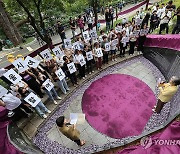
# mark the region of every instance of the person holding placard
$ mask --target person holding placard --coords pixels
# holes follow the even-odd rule
[[[86,62],[84,57],[81,51],[79,50],[75,50],[74,59],[75,64],[76,64],[79,71],[79,74],[82,79],[86,79],[84,78],[88,76],[85,75],[85,68]]]
[[[47,115],[44,113],[51,113],[51,111],[46,108],[46,107],[42,102],[41,100],[34,108],[39,115],[43,118],[47,118]],[[21,101],[25,104],[27,104],[25,100],[24,100],[31,92],[34,93],[33,90],[29,89],[28,90],[22,87],[21,86],[18,90],[18,91],[20,95]]]
[[[64,63],[63,68],[62,68],[70,79],[73,85],[74,86],[78,85],[76,74],[76,72],[72,73],[70,73],[70,72],[67,65],[73,62],[66,56],[63,57]]]
[[[55,83],[56,81],[58,85],[61,90],[64,94],[66,94],[68,93],[66,92],[70,90],[67,84],[65,77],[61,80],[60,80],[56,74],[56,71],[58,71],[58,67],[56,66],[52,66],[51,69],[51,74],[54,81]]]
[[[46,82],[48,83],[44,84],[48,79],[47,76],[46,76],[40,72],[36,72],[39,74],[37,74],[39,82],[40,82],[41,88],[45,91],[49,98],[53,103],[57,105],[57,103],[55,99],[60,100],[61,100],[61,97],[59,97],[54,87],[54,84],[53,86],[51,81],[48,81],[51,83]],[[51,89],[48,89],[49,86]]]
[[[84,50],[83,54],[86,60],[87,73],[88,72],[90,74],[94,72],[92,69],[92,64],[94,59],[92,53],[92,51],[90,50],[88,45],[86,45],[84,46]]]
[[[135,33],[137,29],[136,30],[136,26],[134,26],[132,32],[130,34],[130,38],[129,42],[130,44],[129,55],[133,55],[134,53],[134,49],[136,44],[137,38],[136,37],[136,33]]]
[[[75,142],[78,146],[82,146],[86,143],[85,142],[84,140],[80,140],[80,132],[76,129],[76,125],[75,124],[71,125],[70,124],[68,120],[67,119],[66,120],[64,116],[60,116],[57,120],[56,118],[56,123],[61,133],[67,137],[68,138]]]
[[[43,94],[41,90],[41,87],[35,75],[31,72],[27,70],[25,71],[21,73],[20,72],[20,76],[24,79],[22,80],[25,81],[32,90],[36,92],[34,93],[36,93],[41,97],[39,98],[43,98]]]
[[[116,35],[113,34],[111,40],[110,45],[111,43],[111,57],[112,61],[117,61],[116,56],[116,49],[118,44],[118,40],[116,39]]]
[[[103,62],[104,64],[108,64],[108,56],[111,48],[110,47],[110,42],[108,40],[107,36],[103,36],[103,40],[101,44],[101,46],[103,53]]]
[[[122,33],[122,37],[120,45],[120,57],[125,57],[125,52],[127,44],[125,43],[127,43],[126,40],[126,33],[125,29]]]
[[[66,37],[64,27],[60,21],[58,21],[57,24],[57,30],[60,36],[63,43],[64,43],[64,39],[66,39]]]
[[[100,47],[99,43],[97,42],[95,43],[94,44],[94,48],[93,53],[95,57],[96,65],[96,66],[98,70],[101,69],[102,69],[102,59],[103,55],[102,50]]]

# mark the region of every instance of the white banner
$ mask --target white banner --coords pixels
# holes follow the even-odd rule
[[[74,63],[72,62],[68,64],[67,65],[68,69],[70,73],[71,74],[77,71]]]
[[[87,31],[83,32],[83,37],[85,41],[89,41],[90,39],[89,33],[90,32]]]
[[[52,59],[53,59],[53,58],[49,50],[47,49],[45,50],[40,53],[43,58],[44,59],[46,60],[44,61],[48,61]]]
[[[22,60],[22,58],[17,58],[19,59],[15,60],[12,64],[17,68],[19,73],[21,73],[30,68],[26,65],[25,61]]]
[[[36,107],[37,105],[41,100],[39,97],[32,92],[24,99],[24,100],[33,107]]]
[[[105,43],[105,51],[110,51],[111,50],[110,43]]]
[[[8,93],[8,90],[2,86],[0,84],[0,98],[1,98],[6,94]]]
[[[86,56],[88,62],[89,61],[93,59],[93,56],[92,51],[88,51],[90,52],[86,52]]]
[[[100,58],[98,57],[103,57],[103,53],[101,48],[97,48],[99,49],[95,49],[97,57]]]
[[[50,79],[48,79],[42,84],[48,91],[52,91],[51,90],[54,86]]]
[[[86,63],[85,59],[83,55],[82,55],[78,57],[79,59],[78,60],[81,66],[84,66]]]
[[[5,73],[2,75],[4,76],[10,81],[14,84],[17,84],[20,80],[21,82],[22,77],[18,74],[12,69],[9,70]]]
[[[64,79],[66,77],[65,74],[61,68],[60,68],[55,72],[60,81]]]
[[[29,56],[27,56],[25,60],[26,65],[28,65],[30,67],[37,68],[40,62],[40,61],[37,60]]]
[[[56,47],[52,49],[53,52],[55,56],[60,58],[64,55],[63,51],[60,51],[62,50],[58,47]]]
[[[65,48],[70,48],[68,49],[72,48],[71,39],[64,39],[64,42]]]
[[[73,43],[73,49],[75,50],[78,49],[76,50],[81,50],[80,45],[81,44],[77,41],[78,42]]]

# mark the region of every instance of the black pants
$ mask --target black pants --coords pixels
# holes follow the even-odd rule
[[[92,72],[92,60],[88,61],[86,61],[86,64],[88,73]]]
[[[162,102],[159,98],[157,104],[155,111],[157,111],[155,112],[159,114],[161,111],[163,107],[166,102]]]
[[[86,65],[82,66],[79,64],[77,64],[78,70],[79,70],[79,74],[81,78],[84,77],[85,77],[85,66]]]
[[[152,22],[151,21],[150,26],[149,32],[151,33],[152,32],[157,28],[158,22]]]
[[[168,32],[169,28],[168,23],[165,23],[160,25],[160,29],[159,34],[161,34],[162,30],[166,29],[166,34],[168,34]]]
[[[78,140],[74,140],[75,143],[77,143],[77,145],[81,145],[81,143],[80,139]]]
[[[173,29],[172,34],[179,34],[180,30],[180,25],[176,24],[174,28]]]
[[[125,53],[126,45],[124,48],[123,43],[120,43],[120,56],[125,55]]]
[[[142,51],[143,53],[144,47],[144,43],[146,39],[146,36],[139,36],[138,43],[137,51]]]
[[[104,52],[103,57],[103,61],[104,65],[106,62],[108,65],[108,52]]]
[[[75,73],[71,73],[73,74],[69,74],[69,77],[73,85],[76,84],[77,84],[77,78]]]
[[[136,42],[137,41],[133,41],[131,42],[130,40],[130,44],[129,55],[132,54],[134,54],[134,50]]]
[[[90,24],[88,24],[89,31],[90,30],[94,29],[93,28],[93,26],[91,22]]]

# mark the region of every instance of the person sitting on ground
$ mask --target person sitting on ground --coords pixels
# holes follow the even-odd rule
[[[86,143],[85,142],[84,140],[80,140],[80,132],[76,129],[76,125],[74,124],[75,125],[70,125],[68,120],[67,119],[66,120],[64,116],[60,116],[57,120],[56,118],[56,123],[59,128],[60,132],[68,138],[75,142],[76,143],[78,144],[76,145],[82,146]]]
[[[152,111],[158,113],[158,115],[161,111],[165,103],[169,102],[173,97],[176,93],[178,89],[178,85],[180,85],[180,78],[179,78],[175,76],[174,76],[170,79],[169,83],[165,83],[163,82],[158,85],[160,92],[158,99],[157,105],[153,107],[155,107],[155,109],[152,109]]]

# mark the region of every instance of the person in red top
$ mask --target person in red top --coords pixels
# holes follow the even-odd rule
[[[77,21],[77,23],[80,29],[81,33],[81,35],[84,31],[84,21],[82,17],[81,16],[80,14]]]

